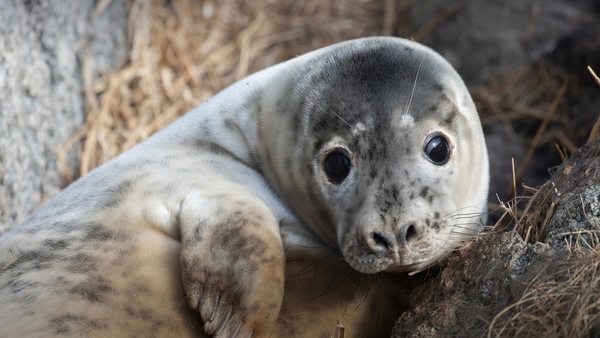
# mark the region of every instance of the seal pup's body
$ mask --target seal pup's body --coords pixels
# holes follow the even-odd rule
[[[95,336],[127,337],[136,336],[203,336],[203,332],[216,337],[328,337],[338,321],[347,328],[346,337],[387,336],[398,309],[394,298],[403,292],[394,282],[374,273],[423,270],[440,262],[455,246],[480,230],[479,216],[484,207],[488,182],[487,154],[481,128],[472,100],[460,78],[443,58],[425,47],[406,40],[394,38],[367,38],[337,44],[282,63],[239,81],[154,136],[75,182],[24,222],[0,238],[0,337]]]

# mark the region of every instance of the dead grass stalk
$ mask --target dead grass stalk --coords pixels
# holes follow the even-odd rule
[[[355,0],[351,3],[340,1],[298,0],[258,0],[251,3],[241,0],[202,1],[198,0],[179,0],[175,1],[157,0],[128,0],[129,16],[129,43],[131,48],[125,66],[117,73],[103,75],[94,83],[89,52],[85,54],[83,65],[87,118],[85,126],[68,141],[58,154],[67,179],[73,180],[65,161],[67,151],[80,141],[84,141],[79,175],[84,175],[89,171],[142,141],[227,86],[249,74],[295,56],[339,41],[383,33],[381,19],[384,14],[384,3],[367,0]],[[98,3],[99,12],[107,1]]]

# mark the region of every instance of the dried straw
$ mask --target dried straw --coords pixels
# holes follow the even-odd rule
[[[59,153],[67,179],[73,179],[64,162],[66,152],[78,141],[84,141],[79,175],[83,175],[150,136],[225,87],[255,71],[326,45],[348,39],[381,34],[385,4],[369,0],[337,1],[305,0],[259,0],[250,2],[242,0],[199,1],[189,0],[167,1],[163,0],[137,0],[128,2],[129,16],[129,42],[131,49],[125,66],[117,73],[104,75],[94,83],[90,55],[85,55],[83,65],[87,118],[87,123],[65,146]],[[101,1],[98,6],[106,6],[108,1]]]
[[[570,247],[572,258],[565,262],[560,262],[563,266],[559,273],[531,283],[521,299],[499,313],[490,324],[488,337],[526,337],[530,338],[559,337],[591,337],[600,334],[600,299],[598,295],[600,291],[600,250],[598,233],[585,230],[579,232],[570,235],[577,237],[576,243],[581,243],[582,235],[586,233],[586,238],[591,238],[593,242],[583,247],[578,245]]]

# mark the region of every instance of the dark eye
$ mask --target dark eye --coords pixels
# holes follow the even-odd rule
[[[432,163],[436,165],[443,165],[447,163],[449,159],[450,155],[450,147],[448,142],[444,136],[440,135],[436,135],[427,142],[424,148],[424,154],[427,159]]]
[[[349,173],[351,166],[351,162],[347,154],[343,150],[337,149],[328,154],[323,164],[323,169],[329,179],[332,183],[339,184],[346,178]]]

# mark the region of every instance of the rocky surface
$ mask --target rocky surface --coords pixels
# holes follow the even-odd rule
[[[61,0],[35,1],[0,0],[0,234],[22,221],[45,200],[58,193],[62,185],[61,171],[57,166],[56,147],[62,146],[85,121],[81,64],[85,46],[89,42],[93,63],[94,74],[116,70],[126,52],[127,14],[124,1],[114,1],[97,17],[93,15],[97,0],[72,1],[67,5]],[[76,146],[67,159],[73,171],[77,162]]]
[[[596,232],[600,231],[600,138],[596,138],[582,147],[560,166],[556,170],[549,183],[545,185],[539,195],[543,196],[550,195],[540,207],[540,214],[545,218],[550,212],[551,218],[543,241],[556,248],[563,246],[567,243],[573,244],[578,240],[580,245],[593,244],[594,239],[587,233],[582,233],[580,229],[587,229]],[[567,174],[564,173],[567,167],[573,168]],[[552,213],[552,204],[556,205],[556,210]]]
[[[515,232],[486,234],[468,244],[450,258],[446,267],[437,278],[432,279],[411,291],[410,310],[405,312],[398,320],[392,337],[479,337],[483,336],[494,317],[506,307],[519,299],[530,282],[541,275],[545,276],[556,272],[554,261],[565,259],[568,254],[566,250],[553,251],[549,245],[541,243],[531,245],[524,243]]]

